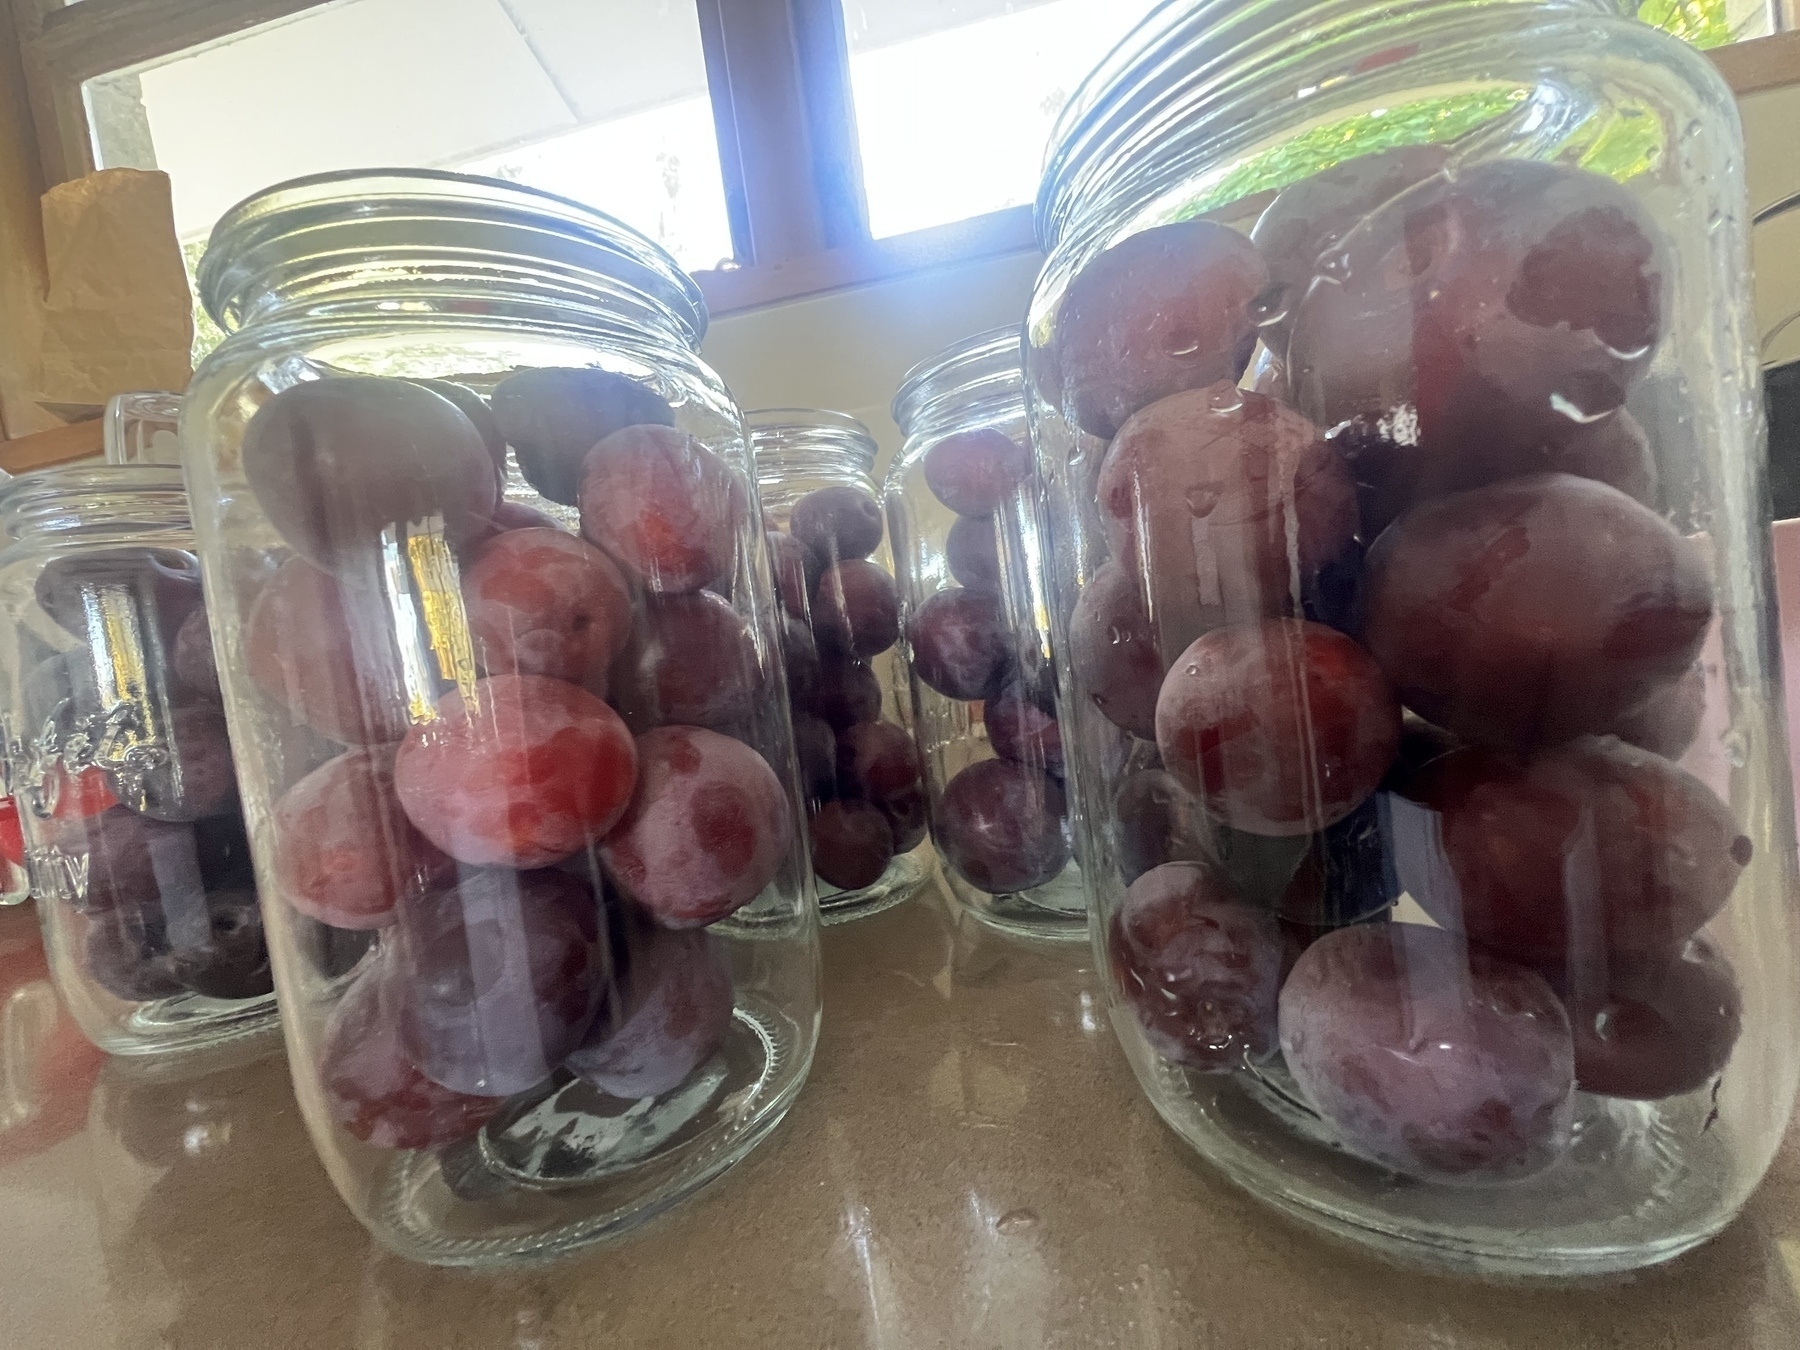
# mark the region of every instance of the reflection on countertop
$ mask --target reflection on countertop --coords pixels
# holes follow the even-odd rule
[[[697,1199],[624,1244],[549,1265],[482,1274],[415,1266],[381,1252],[339,1203],[308,1143],[280,1056],[199,1076],[175,1076],[117,1060],[83,1069],[81,1047],[46,1032],[28,1058],[10,1033],[2,1046],[11,1101],[41,1085],[40,1118],[70,1122],[12,1148],[0,1119],[0,1283],[7,1350],[125,1347],[723,1347],[1350,1347],[1476,1350],[1600,1347],[1756,1350],[1800,1344],[1800,1143],[1792,1137],[1745,1215],[1718,1240],[1667,1267],[1610,1283],[1525,1291],[1402,1272],[1293,1228],[1217,1178],[1152,1114],[1114,1043],[1085,948],[1024,946],[955,920],[941,891],[826,934],[826,1023],[810,1085],[771,1141]],[[31,932],[30,911],[0,912],[0,954]]]

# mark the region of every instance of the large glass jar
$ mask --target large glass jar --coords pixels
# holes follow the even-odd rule
[[[783,647],[822,921],[832,923],[879,912],[916,894],[927,875],[918,853],[926,835],[924,794],[918,759],[907,724],[904,662],[900,658],[898,597],[874,468],[879,446],[862,422],[825,410],[771,409],[748,413],[770,556],[782,610]]]
[[[208,627],[208,617],[180,471],[171,467],[74,467],[24,474],[0,489],[0,526],[12,541],[0,556],[0,651],[9,763],[23,845],[54,980],[81,1029],[102,1049],[127,1056],[183,1052],[272,1030],[275,1009],[269,961]]]
[[[1078,939],[1086,934],[1086,908],[1069,823],[1037,525],[1038,482],[1028,448],[1019,329],[1011,326],[959,342],[909,372],[895,398],[892,412],[906,439],[885,480],[884,495],[899,579],[915,736],[925,772],[930,830],[949,888],[969,914],[996,928],[1028,937]]]
[[[630,1230],[724,1171],[773,1129],[804,1080],[817,1034],[819,953],[776,618],[745,425],[726,388],[695,354],[707,320],[701,295],[663,250],[589,208],[499,182],[419,171],[299,179],[247,199],[217,226],[199,275],[205,305],[230,335],[198,372],[183,403],[181,441],[210,593],[297,1093],[315,1143],[344,1199],[383,1243],[414,1259],[460,1265],[559,1251]]]
[[[1098,954],[1110,976],[1112,1019],[1143,1086],[1166,1121],[1233,1179],[1290,1215],[1401,1257],[1474,1271],[1569,1275],[1658,1262],[1717,1233],[1746,1200],[1783,1137],[1800,1063],[1793,826],[1771,640],[1762,447],[1746,261],[1741,149],[1731,95],[1702,57],[1600,2],[1218,3],[1162,7],[1082,87],[1055,137],[1037,210],[1048,255],[1028,316],[1033,432],[1046,490],[1065,715]]]

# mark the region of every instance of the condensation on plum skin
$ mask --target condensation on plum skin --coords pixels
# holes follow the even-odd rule
[[[1569,1148],[1573,1115],[1574,1051],[1568,1017],[1550,987],[1538,974],[1468,946],[1458,935],[1412,923],[1373,923],[1345,927],[1320,938],[1299,955],[1279,997],[1280,1042],[1290,1072],[1304,1097],[1336,1131],[1346,1150],[1402,1173],[1436,1182],[1471,1186],[1504,1183],[1544,1171]]]
[[[1742,1029],[1743,1000],[1734,970],[1718,948],[1703,937],[1696,937],[1678,954],[1666,960],[1627,963],[1619,968],[1588,970],[1578,961],[1562,972],[1545,972],[1562,995],[1573,1025],[1577,1084],[1583,1091],[1638,1100],[1658,1100],[1701,1089],[1725,1068]]]
[[[1269,835],[1299,835],[1321,830],[1344,818],[1373,792],[1394,758],[1400,734],[1400,707],[1379,668],[1364,650],[1335,630],[1301,620],[1281,619],[1217,629],[1196,640],[1172,665],[1157,704],[1157,741],[1166,768],[1189,789],[1203,794],[1212,813],[1238,829]]]
[[[1242,354],[1257,325],[1252,303],[1268,284],[1268,271],[1247,237],[1214,222],[1191,221],[1141,230],[1088,262],[1067,287],[1058,310],[1053,357],[1063,398],[1084,431],[1110,438],[1130,416],[1167,395],[1236,378],[1242,369]]]
[[[1130,573],[1122,563],[1108,562],[1098,569],[1081,592],[1071,618],[1071,662],[1078,687],[1111,722],[1143,740],[1154,739],[1156,702],[1167,667],[1153,626]]]
[[[1296,311],[1290,349],[1293,384],[1302,409],[1329,428],[1353,418],[1415,417],[1421,443],[1436,456],[1556,439],[1617,409],[1647,365],[1663,330],[1668,303],[1666,250],[1654,221],[1629,189],[1602,175],[1560,164],[1504,158],[1420,183],[1372,213],[1342,239],[1342,257],[1329,276],[1312,285]]]
[[[1276,1003],[1282,967],[1283,939],[1273,915],[1243,903],[1225,880],[1207,864],[1169,862],[1144,873],[1129,886],[1109,928],[1108,955],[1114,979],[1151,1048],[1167,1060],[1200,1072],[1226,1072],[1272,1055],[1277,1043]]]
[[[1357,489],[1347,466],[1310,421],[1262,395],[1224,383],[1171,395],[1139,411],[1120,430],[1103,460],[1096,488],[1101,524],[1112,556],[1128,570],[1145,601],[1163,652],[1177,652],[1210,627],[1295,612],[1319,571],[1347,552],[1358,527]]]

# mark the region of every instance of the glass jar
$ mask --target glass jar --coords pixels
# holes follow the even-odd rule
[[[24,474],[0,490],[0,520],[11,543],[0,556],[0,631],[9,763],[27,862],[54,980],[81,1029],[102,1049],[119,1055],[167,1055],[272,1031],[275,1009],[270,968],[181,473],[173,467],[71,467]]]
[[[1036,513],[1038,485],[1027,443],[1019,328],[1010,326],[959,342],[909,372],[894,400],[893,415],[906,439],[884,482],[884,497],[898,570],[915,736],[925,773],[930,830],[949,888],[966,910],[994,928],[1029,937],[1079,940],[1086,932],[1085,904],[1068,819]]]
[[[113,396],[106,404],[103,428],[103,450],[108,464],[180,464],[178,429],[182,395],[164,391],[134,391]]]
[[[1668,1259],[1723,1228],[1759,1181],[1784,1133],[1800,1064],[1793,828],[1773,646],[1739,135],[1730,93],[1702,56],[1598,2],[1218,3],[1164,6],[1112,54],[1072,101],[1051,149],[1037,211],[1047,254],[1028,317],[1033,434],[1046,487],[1052,598],[1096,941],[1119,1037],[1163,1118],[1229,1177],[1288,1214],[1398,1257],[1477,1272],[1572,1276]]]
[[[805,1080],[818,1021],[817,908],[806,863],[779,637],[746,431],[727,389],[695,354],[707,320],[700,293],[664,252],[625,226],[577,204],[494,180],[400,171],[297,179],[242,202],[218,224],[199,273],[204,304],[230,335],[199,370],[183,403],[181,438],[260,873],[296,1091],[314,1141],[344,1199],[380,1241],[406,1257],[454,1265],[553,1253],[630,1230],[724,1171],[771,1131]]]
[[[923,784],[905,710],[904,666],[899,656],[898,596],[873,467],[879,448],[864,424],[840,413],[804,409],[768,409],[748,414],[770,556],[782,610],[783,646],[821,915],[826,924],[879,912],[916,894],[927,874],[917,852],[926,835]]]

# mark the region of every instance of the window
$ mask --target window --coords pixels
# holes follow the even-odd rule
[[[179,230],[195,257],[214,221],[236,199],[287,176],[345,167],[410,164],[498,175],[589,202],[658,238],[697,278],[718,313],[984,254],[1014,253],[1032,247],[1031,208],[1049,127],[1087,69],[1150,10],[1156,0],[1,0],[15,14],[45,182],[61,181],[100,166],[162,167],[172,175]],[[1795,17],[1800,0],[1642,0],[1641,16],[1704,46],[1768,32]],[[1799,42],[1794,34],[1725,51]]]
[[[878,239],[1033,202],[1048,136],[1062,106],[1093,64],[1153,8],[1157,0],[841,0],[870,232]]]
[[[676,0],[346,0],[240,33],[199,48],[83,82],[97,165],[162,168],[171,176],[178,234],[186,241],[201,240],[230,205],[272,182],[333,169],[403,165],[495,175],[597,204],[664,244],[690,271],[716,267],[733,254],[696,11]]]

